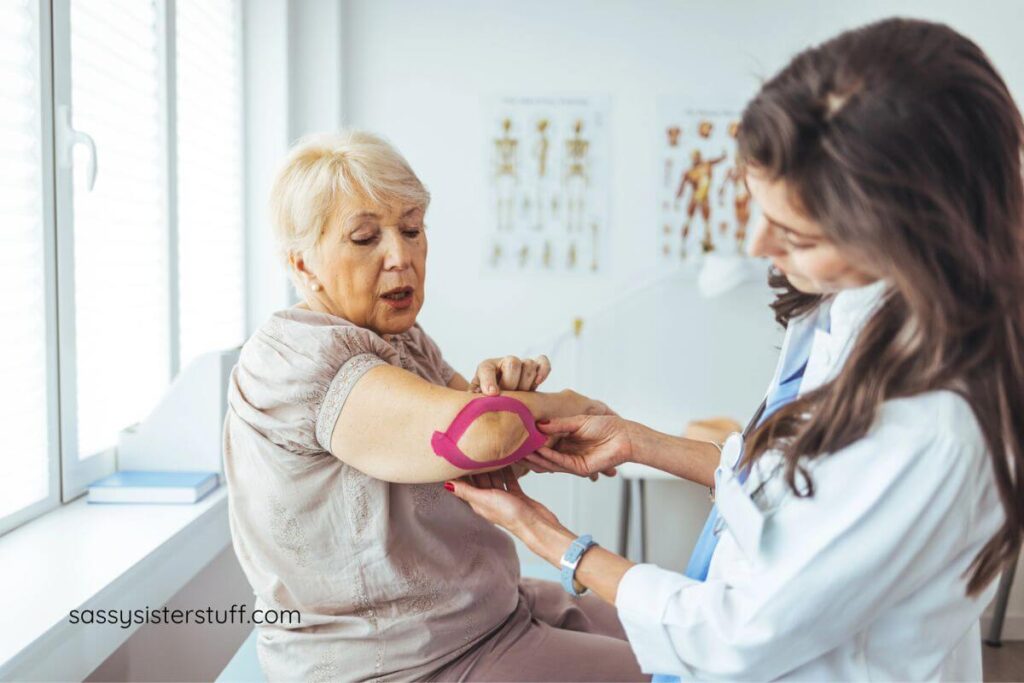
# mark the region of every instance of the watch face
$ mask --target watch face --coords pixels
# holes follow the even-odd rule
[[[722,446],[720,458],[720,466],[726,467],[730,469],[735,469],[741,459],[743,452],[743,439],[741,435],[734,433],[729,436]]]

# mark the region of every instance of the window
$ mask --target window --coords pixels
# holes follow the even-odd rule
[[[118,430],[142,419],[158,399],[169,379],[170,361],[167,189],[157,12],[155,0],[70,0],[70,107],[72,127],[89,135],[96,145],[97,169],[94,186],[89,190],[85,159],[76,157],[70,180],[71,211],[57,214],[62,225],[72,226],[73,242],[67,252],[73,262],[73,309],[64,318],[73,334],[63,341],[62,368],[74,369],[74,391],[63,404],[76,426],[76,433],[64,435],[71,450],[64,456],[80,462],[115,446]],[[74,153],[86,151],[79,145]]]
[[[44,159],[41,66],[41,21],[35,1],[22,0],[0,4],[0,160],[0,289],[0,316],[5,321],[0,366],[5,388],[0,395],[0,431],[4,436],[4,446],[0,451],[0,525],[24,512],[39,508],[54,498],[50,469],[56,444],[50,417],[52,346],[48,344],[52,294],[47,285],[47,276],[52,273],[51,243],[47,238],[44,190]]]
[[[235,346],[243,342],[245,331],[243,212],[241,54],[238,9],[236,0],[177,0],[177,52],[178,208],[180,332],[180,354],[183,367],[201,351]]]
[[[88,483],[113,471],[118,432],[147,416],[183,364],[202,352],[240,345],[245,332],[240,35],[240,0],[3,0],[0,13],[0,310],[11,323],[0,344],[0,369],[7,385],[0,402],[6,445],[0,458],[0,532],[79,494]]]

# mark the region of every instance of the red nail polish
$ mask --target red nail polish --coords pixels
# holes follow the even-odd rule
[[[538,421],[537,424],[548,424],[550,423],[550,419],[544,419]]]
[[[454,492],[454,486],[452,482],[445,482],[444,484],[444,488],[450,492]]]

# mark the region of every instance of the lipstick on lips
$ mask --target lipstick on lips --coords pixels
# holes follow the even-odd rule
[[[413,295],[414,289],[409,286],[393,288],[380,296],[385,303],[394,309],[399,310],[404,310],[411,306],[413,302]]]

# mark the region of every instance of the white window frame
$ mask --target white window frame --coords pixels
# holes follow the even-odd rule
[[[45,0],[41,0],[34,5],[38,20],[38,70],[41,123],[41,171],[42,221],[44,256],[44,292],[46,343],[47,448],[48,480],[46,497],[0,518],[0,535],[27,521],[59,506],[61,487],[59,409],[58,310],[56,281],[57,276],[54,170],[54,128],[52,102],[52,52],[50,4]]]
[[[71,106],[70,0],[38,0],[34,3],[39,19],[39,76],[41,105],[42,177],[46,322],[48,465],[48,494],[44,499],[0,518],[0,535],[83,494],[88,484],[117,470],[116,446],[79,460],[77,432],[73,178],[72,169],[57,165],[57,113]],[[160,88],[161,108],[164,119],[164,181],[166,185],[166,231],[169,285],[169,377],[173,380],[180,369],[178,227],[176,76],[176,0],[156,0],[158,49],[161,78]],[[236,13],[240,61],[244,27],[242,6]],[[239,95],[244,103],[244,64]],[[244,126],[244,114],[239,119],[239,126]],[[102,148],[99,152],[102,174]],[[245,140],[244,127],[239,137]]]
[[[63,502],[69,502],[84,492],[89,483],[114,472],[116,468],[116,448],[111,448],[79,459],[77,419],[77,357],[74,217],[74,194],[73,169],[55,164],[57,244],[57,282],[59,321],[58,345],[60,370],[60,395],[61,493]],[[70,122],[72,109],[70,0],[52,0],[53,62],[53,89],[52,112],[55,119],[65,115]],[[62,154],[55,130],[54,145],[56,154]]]

